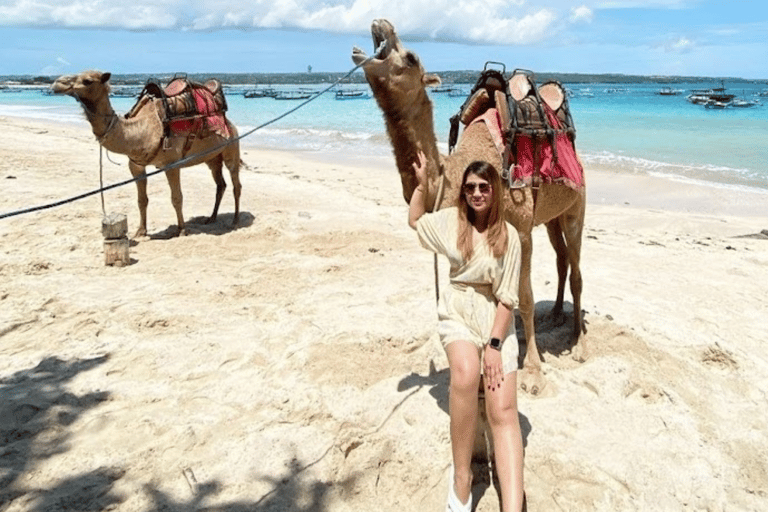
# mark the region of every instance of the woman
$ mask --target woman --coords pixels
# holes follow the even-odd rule
[[[458,205],[430,214],[426,213],[427,180],[425,155],[421,152],[413,166],[418,183],[410,201],[409,225],[417,231],[422,246],[433,252],[445,255],[450,263],[450,286],[438,303],[438,330],[448,358],[450,374],[449,409],[453,464],[447,510],[451,512],[470,512],[472,503],[471,488],[472,482],[471,461],[478,415],[478,394],[482,377],[486,389],[485,396],[486,411],[492,434],[497,474],[500,483],[503,512],[520,511],[523,505],[523,446],[517,410],[516,379],[518,349],[514,323],[514,309],[518,303],[518,287],[520,271],[520,244],[517,231],[503,219],[502,186],[497,169],[485,162],[472,162],[464,172]]]

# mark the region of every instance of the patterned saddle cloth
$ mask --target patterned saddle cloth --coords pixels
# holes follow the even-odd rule
[[[574,143],[575,131],[564,89],[558,82],[548,82],[537,88],[531,72],[516,70],[508,81],[499,71],[486,69],[457,115],[451,118],[450,149],[457,141],[459,120],[464,126],[478,122],[484,122],[491,133],[504,163],[502,174],[511,187],[532,186],[536,187],[544,183],[561,183],[577,190],[584,185],[583,169],[576,155]]]
[[[212,132],[224,137],[229,138],[231,134],[226,121],[225,113],[228,107],[221,82],[215,79],[209,80],[203,84],[192,81],[183,76],[174,78],[163,88],[157,80],[149,79],[136,104],[125,116],[129,118],[137,112],[150,100],[156,98],[162,100],[162,111],[161,115],[166,131],[166,136],[188,136],[192,135],[203,137]]]

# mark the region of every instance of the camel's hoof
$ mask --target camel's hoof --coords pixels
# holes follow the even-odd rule
[[[541,373],[541,369],[525,369],[524,367],[520,381],[520,386],[522,390],[529,393],[534,396],[538,396],[544,389],[546,385],[546,380]]]
[[[572,359],[580,363],[586,362],[589,358],[590,354],[587,348],[585,340],[582,340],[573,347],[571,354]]]

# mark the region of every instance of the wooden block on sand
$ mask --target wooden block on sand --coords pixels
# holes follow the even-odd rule
[[[120,267],[128,265],[130,261],[129,254],[129,241],[127,237],[121,237],[123,238],[111,239],[105,239],[104,244],[105,264],[109,266],[115,266]]]
[[[127,224],[127,216],[121,214],[112,213],[102,219],[102,233],[105,239],[118,239],[126,236],[128,227]]]

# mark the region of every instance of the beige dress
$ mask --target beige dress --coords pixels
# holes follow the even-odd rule
[[[499,301],[513,310],[518,306],[518,294],[521,252],[518,234],[514,227],[507,223],[508,238],[507,251],[501,258],[495,258],[485,240],[474,247],[473,256],[466,262],[457,246],[458,234],[458,210],[454,207],[423,215],[417,222],[417,232],[421,245],[428,250],[446,256],[450,264],[450,285],[441,295],[438,305],[438,331],[443,347],[454,341],[463,340],[473,343],[482,351],[490,337]],[[502,359],[504,374],[517,371],[518,345],[513,317],[502,347]]]

